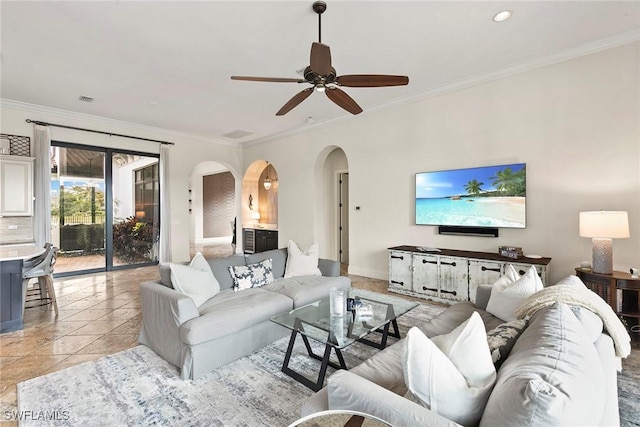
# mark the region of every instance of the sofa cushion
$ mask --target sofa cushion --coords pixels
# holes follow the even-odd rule
[[[344,276],[335,277],[315,276],[303,276],[305,277],[283,278],[278,279],[262,288],[284,295],[292,299],[294,308],[297,308],[310,303],[329,297],[330,290],[333,286],[342,289],[348,289],[352,286],[350,279]]]
[[[274,282],[274,278],[272,268],[272,259],[266,259],[257,263],[244,266],[229,266],[228,268],[234,282],[234,290],[238,291],[261,286]]]
[[[417,398],[418,403],[447,418],[465,426],[477,425],[496,378],[496,374],[486,338],[486,330],[479,314],[474,311],[469,318],[450,333],[429,339],[416,327],[410,329],[404,342],[403,361],[404,378],[411,395]]]
[[[540,310],[531,317],[529,325],[515,344],[510,354],[498,372],[498,377],[493,391],[486,406],[480,425],[485,426],[510,425],[527,426],[540,426],[593,425],[602,419],[606,399],[604,378],[596,349],[582,326],[567,304],[557,303]]]
[[[446,334],[450,332],[459,325],[468,319],[474,311],[478,312],[482,319],[486,329],[489,330],[494,328],[503,323],[504,321],[483,310],[477,309],[472,302],[460,302],[449,307],[430,320],[419,325],[420,330],[428,337]]]
[[[493,363],[497,370],[508,356],[512,348],[522,332],[524,331],[528,323],[528,319],[519,319],[514,321],[502,324],[492,329],[487,332],[487,339],[491,353]]]
[[[208,301],[199,308],[200,316],[184,323],[180,328],[180,340],[186,344],[194,345],[229,335],[248,328],[261,322],[268,321],[271,317],[292,310],[292,302],[289,298],[279,294],[263,290],[262,288],[252,288],[241,292],[235,292],[231,290],[222,291]]]
[[[308,247],[305,251],[302,251],[296,243],[289,239],[287,252],[288,254],[284,277],[287,278],[300,276],[321,275],[318,265],[319,253],[318,244],[314,243]]]
[[[228,256],[230,257],[208,259],[208,263],[213,273],[220,285],[221,290],[232,289],[234,285],[233,280],[229,272],[228,267],[231,266],[246,265],[244,256],[233,256]]]
[[[280,278],[284,277],[285,269],[287,258],[287,248],[281,248],[253,254],[246,255],[246,265],[254,264],[262,261],[266,259],[272,259],[272,267],[274,278]]]
[[[506,321],[512,321],[517,319],[515,311],[526,298],[543,289],[543,285],[535,267],[531,266],[524,275],[514,282],[506,280],[504,276],[495,284],[488,302],[486,311]]]
[[[200,307],[204,303],[220,291],[220,286],[212,272],[207,262],[204,258],[201,253],[197,253],[188,266],[177,264],[170,264],[171,274],[171,279],[174,289],[188,296],[194,300],[196,307]]]

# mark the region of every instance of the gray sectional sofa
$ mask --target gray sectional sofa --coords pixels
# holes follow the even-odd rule
[[[616,426],[620,424],[618,409],[617,384],[617,363],[612,338],[603,331],[603,323],[598,316],[584,308],[556,303],[536,312],[531,318],[528,326],[519,337],[508,356],[497,372],[497,379],[480,420],[480,426],[558,426],[579,425]],[[404,397],[407,391],[404,380],[401,352],[403,342],[397,342],[349,371],[339,370],[329,377],[327,386],[303,402],[301,411],[303,416],[324,410],[354,410],[374,415],[397,427],[428,426],[432,427],[459,425]],[[501,324],[502,320],[485,311],[492,287],[484,285],[478,291],[476,303],[458,303],[448,308],[435,318],[419,326],[428,337],[449,333],[476,311],[480,314],[488,331]]]
[[[339,262],[320,258],[318,266],[323,276],[306,276],[283,279],[287,257],[287,249],[278,249],[246,256],[236,256],[207,260],[221,288],[220,292],[197,308],[192,299],[173,289],[169,265],[160,265],[161,282],[145,282],[140,285],[141,295],[142,327],[140,333],[139,342],[149,347],[166,360],[180,368],[182,379],[194,379],[232,361],[249,354],[287,335],[289,331],[270,321],[271,317],[323,298],[327,298],[331,288],[350,289],[351,279],[340,275]],[[276,282],[260,287],[234,292],[232,278],[227,267],[254,264],[269,258],[273,260],[273,272]]]

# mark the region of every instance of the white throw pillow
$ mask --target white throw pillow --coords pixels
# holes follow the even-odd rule
[[[213,273],[208,263],[201,253],[197,253],[188,266],[185,265],[170,263],[171,275],[171,279],[174,289],[188,296],[193,299],[196,306],[199,307],[205,302],[220,291],[220,286]]]
[[[417,402],[446,418],[466,426],[477,425],[482,415],[496,379],[496,373],[487,341],[484,324],[479,314],[475,311],[469,319],[448,334],[427,338],[421,330],[416,327],[410,329],[404,342],[403,353],[403,371],[405,383],[409,390],[408,397],[417,399]]]
[[[321,275],[318,265],[319,251],[317,243],[314,243],[307,248],[306,251],[302,252],[297,244],[291,240],[288,241],[288,253],[284,277],[286,278],[302,276],[317,275]]]
[[[515,311],[526,298],[535,293],[543,289],[543,285],[535,267],[532,265],[526,273],[515,281],[511,282],[503,280],[504,276],[494,284],[487,306],[486,311],[503,320],[508,321],[512,321],[517,319]]]

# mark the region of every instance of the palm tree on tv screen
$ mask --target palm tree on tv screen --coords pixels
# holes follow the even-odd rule
[[[517,172],[513,172],[512,168],[508,167],[503,170],[496,172],[495,176],[491,177],[493,186],[499,191],[508,196],[525,196],[526,192],[525,181],[525,171],[523,168]]]
[[[475,195],[479,194],[482,190],[481,188],[484,184],[483,182],[479,182],[475,179],[472,179],[474,180],[468,182],[465,186],[465,190],[466,190],[468,194]]]

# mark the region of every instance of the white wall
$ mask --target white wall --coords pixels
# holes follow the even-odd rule
[[[324,207],[323,190],[315,187],[330,147],[340,146],[346,154],[350,177],[350,273],[387,279],[387,247],[404,244],[496,252],[499,245],[522,246],[525,252],[552,257],[550,276],[552,283],[571,273],[581,260],[591,260],[591,241],[578,236],[578,213],[587,210],[624,210],[629,211],[631,238],[614,241],[614,268],[623,270],[640,265],[640,43],[636,42],[543,68],[390,109],[366,112],[359,116],[245,148],[244,165],[265,157],[278,164],[279,182],[279,227],[280,243],[292,239],[305,246],[314,241],[329,242],[324,224],[331,221]],[[438,235],[436,227],[414,225],[414,176],[417,172],[480,166],[516,162],[527,162],[527,229],[501,229],[499,238]],[[321,247],[322,255],[332,254],[330,250]]]
[[[223,141],[201,138],[176,132],[142,126],[96,117],[3,100],[0,109],[2,120],[0,132],[33,137],[33,125],[25,122],[27,118],[36,120],[153,139],[176,142],[170,152],[170,159],[168,169],[170,176],[169,188],[171,212],[171,244],[173,262],[189,261],[189,237],[190,221],[188,202],[189,179],[192,171],[203,161],[214,161],[227,167],[237,180],[236,192],[240,195],[242,174],[242,150]],[[143,141],[53,127],[49,129],[53,140],[152,153],[159,153],[159,144]],[[239,199],[236,211],[240,212]]]

